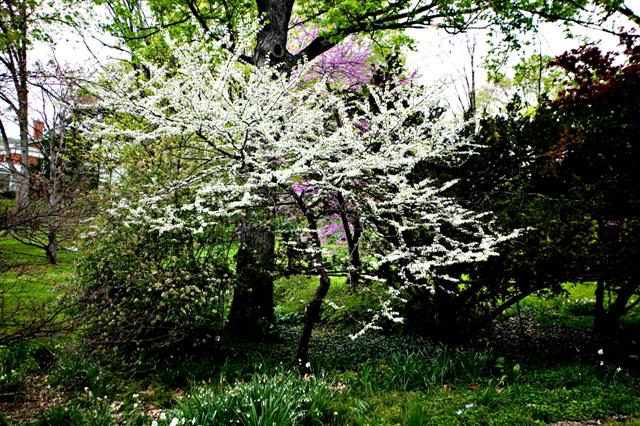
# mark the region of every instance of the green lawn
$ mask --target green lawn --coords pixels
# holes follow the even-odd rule
[[[5,296],[5,303],[9,306],[18,301],[35,300],[42,302],[50,300],[57,286],[68,283],[72,279],[76,254],[67,252],[61,252],[59,258],[59,265],[50,265],[47,261],[43,250],[23,244],[16,240],[5,236],[0,239],[0,253],[2,257],[2,269],[0,273],[0,290]]]

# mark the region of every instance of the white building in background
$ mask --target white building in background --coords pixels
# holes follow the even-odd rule
[[[11,162],[18,173],[24,172],[24,166],[21,161],[21,144],[19,139],[8,137],[9,152],[7,153],[4,143],[0,144],[0,192],[11,191],[15,191],[15,178],[11,169]],[[35,120],[32,140],[29,142],[28,151],[28,167],[35,166],[44,156],[41,151],[40,142],[44,135],[44,122]]]

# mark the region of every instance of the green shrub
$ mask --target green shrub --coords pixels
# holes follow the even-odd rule
[[[77,405],[65,406],[57,405],[41,413],[33,424],[36,426],[58,426],[67,425],[72,426],[85,424],[83,421],[83,413]]]
[[[225,391],[220,391],[212,387],[203,387],[195,389],[192,394],[179,401],[177,410],[166,413],[159,424],[169,424],[175,418],[180,420],[185,419],[185,424],[219,425],[242,424],[247,426],[274,425],[323,424],[323,418],[327,416],[330,397],[329,387],[321,380],[313,378],[304,379],[294,373],[274,376],[255,375],[248,383],[240,383]]]
[[[493,357],[489,351],[476,351],[459,349],[453,350],[438,345],[413,353],[398,353],[391,356],[386,363],[378,365],[379,382],[382,389],[404,391],[421,389],[430,390],[441,387],[445,384],[450,382],[471,383],[482,379],[489,371]]]
[[[41,367],[38,362],[39,346],[27,343],[22,343],[13,346],[0,348],[0,400],[9,400],[18,398],[26,391],[26,383],[27,377],[31,372],[36,371]]]
[[[568,314],[576,316],[591,316],[595,314],[595,300],[586,298],[582,298],[584,299],[579,299],[569,302],[565,308]]]
[[[78,391],[89,390],[97,395],[106,395],[113,387],[109,373],[94,359],[88,354],[76,348],[65,346],[63,347],[58,347],[59,352],[57,362],[50,375],[50,384],[61,387],[66,391]]]
[[[75,403],[55,406],[46,410],[38,416],[32,424],[35,426],[111,426],[116,424],[113,418],[111,410],[107,402],[91,397],[89,401],[85,401],[85,407]]]
[[[6,415],[6,414],[0,412],[0,426],[10,426],[11,424],[11,422]]]
[[[226,257],[216,244],[215,235],[205,233],[198,236],[186,233],[174,232],[161,233],[142,227],[104,224],[101,232],[86,248],[86,256],[79,261],[78,272],[80,283],[80,313],[88,340],[102,347],[134,359],[142,355],[162,356],[163,351],[196,346],[215,341],[220,336],[225,317],[231,274]]]

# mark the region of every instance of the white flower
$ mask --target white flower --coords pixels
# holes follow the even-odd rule
[[[151,426],[158,426],[158,422],[155,420],[153,420],[151,424]]]
[[[129,128],[111,120],[96,119],[88,123],[91,138],[98,140],[128,140],[126,145],[109,147],[124,154],[130,146],[188,138],[193,142],[186,153],[182,144],[171,147],[178,156],[194,154],[206,162],[193,161],[194,170],[184,169],[184,178],[173,183],[172,187],[192,190],[193,199],[178,207],[172,202],[174,191],[167,192],[166,185],[151,186],[149,194],[135,200],[123,199],[113,213],[127,215],[127,223],[145,223],[162,232],[174,229],[194,233],[201,232],[203,223],[213,225],[265,203],[259,188],[279,188],[278,199],[285,205],[298,205],[294,198],[305,204],[309,214],[322,218],[321,208],[338,193],[343,193],[373,240],[384,240],[385,252],[374,255],[378,267],[397,263],[400,289],[380,300],[380,310],[361,331],[380,328],[376,321],[402,322],[401,315],[391,308],[396,302],[405,303],[401,296],[409,287],[432,281],[441,266],[480,261],[497,254],[495,248],[498,243],[517,236],[517,232],[501,236],[487,226],[484,215],[466,209],[444,193],[455,181],[440,183],[425,178],[417,181],[413,171],[427,162],[456,164],[463,153],[475,151],[470,142],[456,136],[461,124],[444,116],[433,120],[409,119],[439,105],[429,90],[415,90],[411,87],[368,88],[366,100],[341,96],[323,83],[310,84],[304,79],[306,63],[294,72],[282,74],[267,66],[248,69],[237,66],[238,58],[227,49],[214,48],[207,42],[172,46],[172,66],[153,68],[150,82],[142,84],[134,70],[118,79],[107,91],[101,85],[94,88],[104,110],[139,119],[145,126]],[[403,237],[425,229],[436,236],[417,246]],[[463,229],[464,238],[455,238],[437,233],[442,227]],[[301,249],[314,254],[323,254],[326,247],[312,243]],[[290,189],[303,182],[306,188],[297,192]],[[371,281],[385,283],[384,278],[372,276]],[[300,230],[301,237],[316,231]],[[219,70],[212,72],[212,64],[218,64]]]
[[[166,415],[163,411],[161,414],[160,412],[159,419],[164,421],[165,419],[166,421]]]
[[[622,371],[622,368],[621,367],[617,367],[616,369],[616,373],[618,373]]]
[[[597,353],[599,355],[603,355],[604,353],[603,349],[602,348],[598,350]]]
[[[177,426],[179,423],[179,419],[175,417],[171,420],[170,426]]]

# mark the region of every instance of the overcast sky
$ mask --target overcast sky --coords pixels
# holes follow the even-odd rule
[[[478,88],[486,84],[486,73],[482,68],[482,61],[489,51],[487,31],[471,31],[465,34],[448,35],[434,29],[419,30],[409,30],[409,34],[416,40],[417,50],[407,55],[407,68],[417,70],[423,83],[445,85],[445,95],[453,109],[460,108],[457,95],[461,90],[461,80],[470,68],[470,58],[467,46],[471,40],[476,40],[476,83]],[[598,42],[603,50],[610,51],[619,49],[619,38],[606,32],[577,27],[572,28],[575,37],[568,38],[560,24],[545,23],[541,25],[539,33],[528,35],[530,44],[522,53],[512,55],[503,72],[509,71],[523,57],[539,53],[553,57],[581,45],[585,39],[594,42]],[[623,26],[630,28],[636,27],[623,17],[618,17],[609,24],[611,28],[619,28]],[[640,14],[640,0],[628,0],[624,2],[633,10]]]

